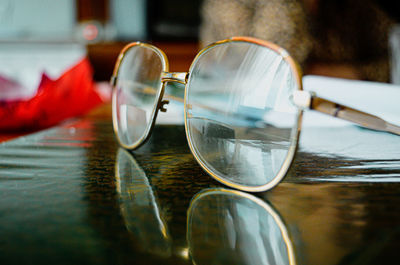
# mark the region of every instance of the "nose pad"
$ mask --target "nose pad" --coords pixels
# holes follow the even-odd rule
[[[163,100],[160,102],[159,109],[160,111],[165,112],[168,110],[164,107],[168,104],[169,104],[169,100]]]

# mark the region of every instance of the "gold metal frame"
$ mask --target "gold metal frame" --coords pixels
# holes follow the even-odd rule
[[[278,226],[280,230],[287,248],[289,264],[294,265],[296,264],[296,257],[294,249],[289,233],[283,220],[277,211],[273,207],[263,200],[250,194],[240,191],[221,188],[212,188],[201,191],[194,196],[191,201],[189,207],[187,211],[187,230],[186,235],[190,254],[191,247],[190,246],[191,239],[189,236],[190,213],[195,205],[197,201],[204,197],[218,194],[235,195],[239,197],[245,198],[250,200],[260,206],[264,209],[271,215]],[[192,259],[193,263],[195,261]]]
[[[118,143],[124,148],[132,150],[137,148],[144,144],[147,141],[154,126],[159,109],[161,109],[163,104],[162,100],[165,90],[166,82],[161,82],[161,87],[156,95],[157,103],[153,108],[151,116],[151,122],[149,126],[147,126],[145,133],[140,139],[131,145],[127,145],[121,141],[119,134],[117,118],[117,111],[116,107],[117,93],[116,87],[118,74],[122,63],[124,59],[127,52],[134,47],[141,46],[152,50],[159,55],[163,65],[163,72],[168,72],[169,68],[168,58],[163,51],[152,45],[145,43],[138,42],[134,42],[127,45],[123,48],[118,57],[113,73],[113,75],[110,82],[113,88],[112,95],[112,116],[114,132],[115,132]]]
[[[351,121],[367,128],[388,132],[400,135],[400,127],[386,122],[380,118],[318,97],[311,92],[305,91],[302,88],[301,71],[299,66],[286,50],[277,45],[270,42],[250,37],[232,37],[232,38],[216,42],[206,47],[199,52],[194,59],[189,69],[189,72],[168,72],[169,67],[168,60],[164,52],[152,45],[138,42],[128,44],[121,52],[116,63],[111,81],[112,86],[114,87],[112,100],[113,108],[113,125],[117,140],[121,146],[127,149],[134,149],[145,143],[149,136],[151,131],[154,126],[158,111],[165,111],[163,105],[168,102],[163,100],[166,82],[177,82],[185,85],[184,106],[184,113],[185,129],[186,135],[190,149],[196,160],[207,173],[216,180],[228,186],[233,188],[251,192],[258,192],[265,191],[272,188],[276,185],[286,176],[297,150],[299,136],[300,136],[303,109],[312,109],[332,116]],[[200,56],[215,46],[224,44],[230,42],[245,42],[265,47],[270,49],[281,55],[286,62],[290,65],[298,88],[294,93],[292,97],[292,101],[299,109],[299,114],[297,123],[297,127],[292,135],[292,142],[287,155],[281,168],[272,181],[266,184],[257,186],[249,186],[237,184],[229,181],[213,173],[211,169],[204,163],[196,152],[196,148],[193,145],[187,122],[187,113],[189,106],[187,106],[187,99],[188,85],[190,81],[192,69]],[[153,50],[161,57],[163,64],[163,72],[161,78],[161,88],[158,92],[157,97],[157,103],[154,107],[152,113],[152,120],[142,138],[131,145],[125,145],[120,139],[118,129],[116,107],[116,86],[119,69],[126,53],[129,49],[139,45]]]
[[[261,192],[270,189],[278,184],[285,176],[292,162],[297,149],[301,127],[302,115],[302,111],[299,112],[297,127],[294,134],[292,134],[292,142],[281,168],[272,181],[266,184],[257,186],[248,186],[235,183],[229,181],[213,173],[211,169],[200,158],[191,140],[192,139],[187,124],[187,105],[186,103],[188,90],[187,86],[185,87],[184,108],[184,117],[186,134],[190,149],[200,166],[211,176],[216,180],[223,184],[236,189],[252,192]],[[302,90],[301,76],[299,70],[300,69],[297,64],[288,53],[288,52],[279,46],[270,42],[249,37],[232,37],[234,38],[219,41],[208,46],[199,52],[193,61],[189,69],[189,73],[192,72],[192,68],[195,64],[199,57],[213,47],[226,43],[233,42],[245,42],[263,46],[272,50],[283,57],[283,58],[292,68],[296,83],[299,90]],[[190,74],[186,84],[190,83]]]

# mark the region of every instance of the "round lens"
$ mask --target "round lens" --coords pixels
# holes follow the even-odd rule
[[[113,112],[114,128],[121,144],[125,147],[130,148],[134,148],[144,142],[148,135],[156,114],[157,108],[157,104],[163,89],[163,84],[161,81],[161,72],[166,70],[166,61],[161,52],[156,48],[152,46],[143,44],[136,44],[127,49],[124,53],[118,69],[116,83],[113,94]]]
[[[279,216],[266,202],[249,194],[242,194],[239,192],[226,190],[212,190],[198,194],[191,203],[188,213],[187,236],[190,253],[194,263],[199,264],[287,264],[295,264],[295,258],[293,248],[286,228]]]
[[[201,52],[191,67],[185,96],[186,104],[186,130],[191,149],[195,157],[206,171],[216,179],[232,187],[250,191],[259,191],[268,189],[277,184],[285,175],[294,155],[297,142],[300,110],[292,104],[291,97],[294,90],[300,89],[299,76],[282,49],[282,54],[273,48],[250,42],[242,41],[229,41],[212,46]]]

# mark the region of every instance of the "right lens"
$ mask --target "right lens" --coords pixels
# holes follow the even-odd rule
[[[136,43],[123,51],[123,56],[119,64],[116,83],[113,93],[113,117],[114,129],[121,144],[127,148],[134,148],[144,142],[148,135],[154,120],[156,114],[158,101],[162,93],[163,84],[161,81],[161,76],[162,72],[167,70],[166,68],[167,62],[162,52],[153,46],[139,43]]]
[[[279,182],[286,173],[294,155],[297,141],[300,112],[290,99],[293,92],[301,88],[297,72],[289,60],[289,56],[285,52],[248,41],[229,41],[216,44],[202,51],[191,66],[185,97],[186,116],[186,130],[192,152],[202,167],[212,176],[219,181],[231,187],[249,191],[261,191],[271,188]]]

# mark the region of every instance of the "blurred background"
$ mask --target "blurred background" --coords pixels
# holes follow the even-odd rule
[[[141,40],[152,42],[165,50],[171,61],[172,71],[182,71],[186,70],[199,47],[198,44],[202,15],[201,9],[205,1],[201,0],[59,0],[0,0],[0,44],[28,42],[75,43],[80,43],[86,51],[94,70],[94,77],[96,81],[103,81],[109,79],[118,53],[125,44],[131,41]],[[399,4],[394,1],[382,0],[371,0],[375,3],[392,17],[398,20],[400,11]],[[320,0],[322,1],[304,0],[306,6],[310,3],[326,3],[329,9],[332,5],[328,2],[355,2],[351,0],[345,1]],[[228,11],[233,11],[229,8],[224,15],[225,9],[215,13],[229,17]],[[245,6],[258,1],[229,1],[233,2],[241,2]],[[231,21],[234,27],[240,26],[240,21]],[[223,0],[209,1],[210,2],[230,2]],[[343,14],[337,14],[338,18]],[[280,2],[275,0],[269,2]],[[354,17],[355,22],[358,17]]]
[[[109,102],[111,88],[108,84],[113,71],[118,54],[125,45],[133,41],[143,41],[150,42],[165,51],[168,56],[171,71],[186,71],[198,50],[198,34],[201,21],[200,14],[201,0],[186,1],[182,0],[6,0],[0,0],[0,141],[5,139],[52,126],[68,118],[84,114],[101,103]]]
[[[164,48],[172,61],[176,61],[176,64],[171,62],[172,70],[184,70],[198,49],[197,43],[200,21],[200,12],[201,0],[186,1],[182,0],[59,0],[0,0],[0,45],[19,43],[78,43],[85,49],[94,69],[94,77],[96,81],[102,81],[109,80],[118,53],[125,44],[132,41],[143,40],[155,43]],[[52,45],[52,49],[58,48]]]
[[[267,0],[231,0],[64,0],[0,0],[0,102],[18,99],[28,99],[34,96],[38,89],[47,79],[58,80],[69,69],[75,66],[83,58],[87,59],[93,71],[90,76],[95,84],[109,80],[119,53],[126,44],[133,41],[144,41],[152,43],[165,51],[170,62],[170,71],[186,71],[201,46],[205,44],[203,36],[212,36],[215,40],[235,35],[252,35],[251,24],[261,24],[261,29],[267,24],[251,16],[249,20],[244,20],[240,8],[244,6],[254,16],[260,3],[286,4],[291,1]],[[347,29],[353,23],[348,23],[348,19],[360,20],[360,16],[354,16],[352,11],[346,11],[346,7],[365,7],[363,0],[301,0],[292,2],[302,3],[315,20],[327,26],[329,30],[316,31],[315,36],[323,40],[326,32],[337,29],[338,44],[344,43],[343,47],[351,46],[355,35]],[[360,40],[361,45],[366,44],[366,53],[359,53],[357,49],[350,50],[351,59],[362,58],[349,68],[346,64],[314,64],[303,68],[306,74],[320,74],[356,78],[352,71],[365,64],[368,54],[379,57],[383,53],[383,64],[387,66],[389,45],[395,47],[400,58],[400,30],[397,30],[391,45],[385,37],[383,51],[370,45],[373,42]],[[391,23],[398,23],[400,10],[398,2],[383,0],[368,0],[372,9],[379,14],[383,9],[385,19]],[[5,124],[3,118],[10,118],[10,111],[15,111],[16,107],[10,105],[8,109],[0,110],[0,122]],[[313,13],[315,4],[321,10],[319,16]],[[379,29],[385,36],[390,33],[389,28]],[[222,27],[226,23],[235,30],[231,32]],[[370,32],[369,28],[359,21],[364,32]],[[400,59],[392,65],[398,64],[395,71],[400,72]],[[381,65],[375,65],[367,71],[375,71]],[[369,37],[374,41],[379,42],[372,32]],[[344,18],[346,25],[336,25]],[[250,24],[248,28],[240,30],[245,23]],[[277,34],[277,43],[287,48],[279,42],[281,35]],[[255,37],[268,36],[269,27],[264,30],[267,34]],[[327,54],[327,58],[334,58],[335,54]],[[274,24],[279,29],[281,20]],[[372,59],[372,63],[378,62],[380,58]],[[327,46],[321,42],[322,51]],[[331,47],[335,48],[335,42],[330,42]],[[67,115],[74,115],[82,112],[78,111]],[[70,86],[69,82],[64,82],[66,87]],[[209,7],[205,13],[205,4]],[[108,101],[106,95],[102,101]],[[71,81],[76,76],[70,75]],[[330,13],[329,17],[322,12]],[[376,11],[375,4],[380,8]],[[236,3],[239,9],[231,3]],[[341,52],[341,47],[335,51]],[[77,93],[82,89],[77,87]],[[315,52],[315,56],[322,55]],[[54,108],[48,110],[50,114]],[[329,18],[324,21],[320,18]],[[375,25],[373,20],[370,25]]]

